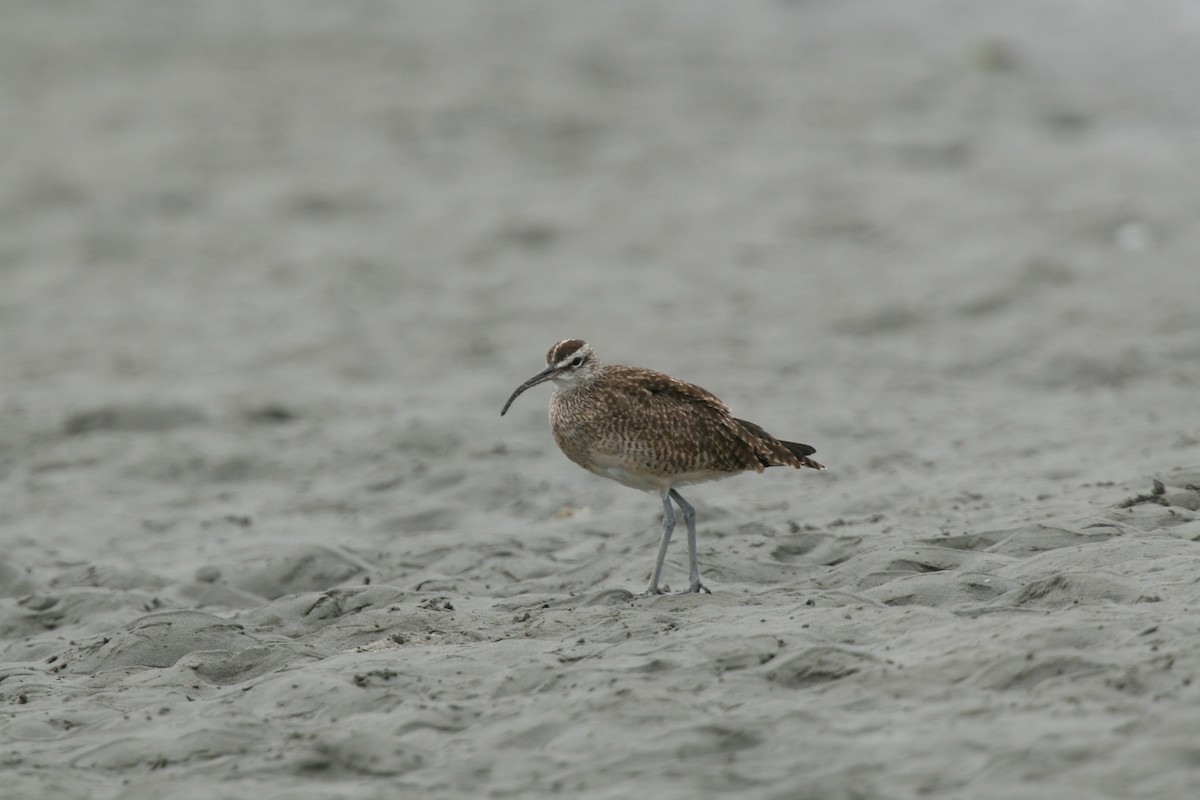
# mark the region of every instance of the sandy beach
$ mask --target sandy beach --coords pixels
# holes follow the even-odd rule
[[[498,798],[857,800],[909,798],[1194,798],[1200,790],[1200,107],[1200,9],[1189,0],[1052,2],[619,0],[605,3],[216,0],[194,3],[11,0],[0,21],[0,755],[4,800]],[[643,597],[660,532],[660,499],[587,474],[557,451],[546,421],[547,386],[525,392],[502,419],[500,406],[558,339],[586,338],[605,361],[649,367],[701,385],[777,436],[814,445],[825,472],[779,469],[691,487],[707,594]],[[677,592],[688,585],[686,547],[678,533],[663,578]]]

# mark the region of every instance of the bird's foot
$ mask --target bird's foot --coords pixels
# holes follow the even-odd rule
[[[644,591],[638,596],[645,597],[650,597],[671,594],[670,587],[662,588],[657,586],[651,586]],[[690,585],[686,591],[679,592],[679,594],[699,593],[708,594],[712,594],[711,590],[701,582],[697,581]]]

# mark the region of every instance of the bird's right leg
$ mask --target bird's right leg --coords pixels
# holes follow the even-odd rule
[[[710,590],[702,584],[699,574],[697,544],[694,508],[675,490],[671,489],[668,497],[673,497],[683,513],[687,529],[687,534],[689,553],[690,579],[689,592],[696,593],[701,592],[711,594]]]
[[[649,586],[644,595],[655,595],[665,593],[659,587],[659,581],[670,541],[676,521],[676,517],[668,491],[663,491],[662,498],[664,507],[663,530],[656,561]]]

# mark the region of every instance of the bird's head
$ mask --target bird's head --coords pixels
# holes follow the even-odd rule
[[[512,394],[500,413],[504,415],[517,396],[533,386],[552,380],[560,391],[568,391],[591,378],[599,365],[592,348],[587,342],[579,339],[568,339],[556,343],[548,352],[546,358],[547,368],[522,383]]]

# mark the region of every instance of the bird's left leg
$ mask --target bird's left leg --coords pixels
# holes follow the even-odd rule
[[[688,503],[681,496],[675,489],[671,489],[669,495],[678,505],[683,514],[687,530],[689,553],[690,581],[688,591],[692,593],[712,593],[709,589],[701,583],[699,571],[697,549],[697,543],[694,508]]]

